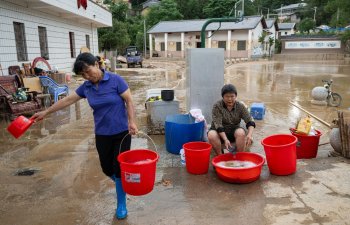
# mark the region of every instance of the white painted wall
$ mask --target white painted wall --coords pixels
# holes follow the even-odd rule
[[[57,16],[39,11],[33,8],[27,8],[21,3],[14,3],[1,0],[0,5],[0,63],[3,69],[4,75],[8,75],[8,67],[14,65],[19,65],[22,69],[22,62],[18,62],[17,59],[13,22],[17,22],[24,23],[25,28],[28,58],[28,62],[32,62],[35,57],[40,57],[40,49],[38,31],[38,26],[46,27],[49,51],[49,59],[48,61],[51,67],[56,66],[60,71],[71,72],[75,58],[71,58],[70,53],[69,32],[74,32],[75,38],[75,43],[76,55],[78,55],[81,47],[86,45],[85,35],[90,35],[90,46],[92,54],[98,54],[98,44],[97,27],[93,23],[79,22],[79,19],[66,18],[62,18],[62,16]],[[55,3],[66,4],[67,0],[60,1],[49,1],[52,3],[57,2]],[[93,7],[93,3],[89,2],[88,7]],[[76,1],[70,1],[75,3],[74,7],[77,8]]]

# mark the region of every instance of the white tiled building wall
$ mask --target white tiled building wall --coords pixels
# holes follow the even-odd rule
[[[46,27],[49,52],[49,63],[52,67],[56,66],[60,71],[71,72],[75,58],[71,58],[70,51],[69,36],[69,32],[74,32],[75,40],[75,45],[76,55],[78,55],[81,47],[86,46],[86,35],[90,36],[90,49],[93,54],[98,54],[98,43],[97,28],[91,24],[79,23],[79,19],[65,19],[51,14],[47,14],[21,5],[21,3],[13,3],[1,0],[0,5],[0,63],[3,69],[4,75],[8,75],[8,67],[14,65],[18,65],[22,68],[23,61],[18,62],[17,59],[13,22],[17,22],[24,23],[25,29],[28,57],[28,62],[32,62],[35,57],[40,57],[40,50],[38,30],[38,26]],[[95,5],[90,4],[89,7],[93,7]],[[76,1],[73,1],[76,5]]]

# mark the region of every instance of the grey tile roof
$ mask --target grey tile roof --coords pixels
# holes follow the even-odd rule
[[[151,6],[155,5],[160,4],[160,1],[156,0],[149,0],[141,4],[143,5],[143,9],[144,9]]]
[[[295,27],[295,23],[278,23],[279,30],[287,30],[294,29]]]
[[[172,33],[181,32],[200,32],[203,26],[208,19],[201,20],[189,20],[167,21],[162,21],[157,24],[147,31],[151,34],[156,33],[167,33],[174,32]],[[248,16],[244,17],[243,21],[237,23],[233,22],[222,22],[219,30],[232,30],[251,29],[255,28],[262,20],[264,28],[266,27],[265,19],[261,16]],[[213,31],[217,30],[219,26],[219,22],[215,22],[209,24],[206,28],[207,31]]]
[[[299,8],[306,7],[307,5],[307,3],[295,3],[297,4],[292,4],[285,6],[282,7],[282,11],[285,10],[295,10]],[[277,9],[276,9],[273,11],[280,12],[281,10],[281,8]]]

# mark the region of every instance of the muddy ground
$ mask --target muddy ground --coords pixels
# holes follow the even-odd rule
[[[17,224],[187,224],[349,224],[350,196],[350,161],[341,157],[327,157],[332,148],[329,144],[329,127],[314,119],[312,121],[315,128],[322,132],[317,158],[298,160],[296,173],[289,176],[276,176],[270,174],[267,165],[264,165],[260,179],[252,183],[242,185],[225,183],[219,180],[211,166],[206,175],[190,175],[180,163],[180,157],[166,152],[164,135],[151,135],[161,156],[157,166],[157,177],[154,189],[150,194],[140,197],[128,196],[129,217],[125,220],[117,221],[114,217],[115,203],[113,182],[102,174],[94,145],[92,112],[84,99],[77,104],[53,114],[42,122],[34,125],[17,141],[5,131],[9,122],[2,117],[0,139],[0,224],[12,225]],[[254,102],[264,102],[267,110],[264,119],[257,122],[257,127],[254,133],[254,143],[250,151],[265,154],[260,142],[264,137],[278,133],[290,133],[289,128],[294,127],[297,119],[306,114],[292,105],[290,101],[296,102],[314,115],[329,123],[335,118],[337,109],[346,110],[350,107],[350,65],[341,61],[297,62],[254,61],[225,66],[225,83],[233,83],[238,87],[239,99],[249,105]],[[121,69],[117,72],[129,82],[134,98],[139,129],[143,131],[147,130],[147,118],[144,106],[146,90],[150,88],[175,88],[175,94],[180,103],[181,112],[186,112],[185,104],[186,98],[185,93],[186,65],[185,61],[158,59],[151,61],[147,61],[143,64],[152,68]],[[322,86],[321,79],[334,79],[334,90],[343,96],[343,105],[338,108],[310,104],[312,87]],[[132,148],[155,148],[148,139],[141,135],[134,138]],[[30,168],[36,173],[30,176],[15,176],[17,170]],[[72,91],[82,82],[78,80],[69,83]]]

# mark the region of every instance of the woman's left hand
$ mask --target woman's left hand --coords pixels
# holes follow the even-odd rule
[[[135,123],[129,123],[129,127],[128,130],[129,128],[129,133],[132,135],[134,135],[138,133],[138,129]]]

